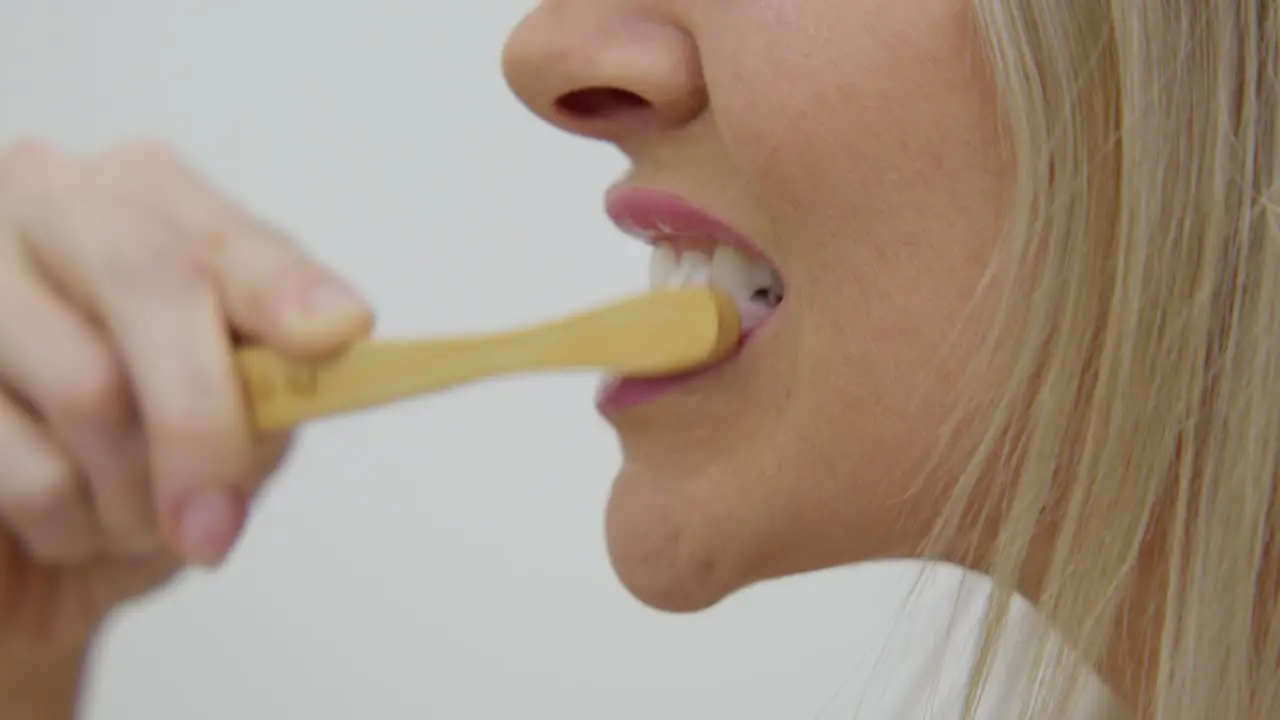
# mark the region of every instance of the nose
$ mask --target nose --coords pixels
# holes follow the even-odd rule
[[[508,84],[525,105],[550,123],[570,132],[621,144],[638,134],[681,126],[704,113],[708,101],[696,46],[688,30],[669,20],[649,16],[620,0],[547,0],[530,13],[512,33],[503,53],[503,68]]]

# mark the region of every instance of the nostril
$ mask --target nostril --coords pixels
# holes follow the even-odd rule
[[[577,90],[561,96],[556,102],[557,109],[573,118],[587,120],[604,118],[620,113],[648,108],[651,104],[638,94],[617,88],[600,87]]]

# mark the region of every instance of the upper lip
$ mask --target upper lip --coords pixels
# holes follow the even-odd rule
[[[710,238],[721,244],[733,247],[769,263],[775,265],[749,238],[726,222],[703,210],[679,195],[668,191],[627,186],[612,188],[606,195],[605,203],[607,215],[624,233],[649,242],[660,241],[664,238],[685,237]]]

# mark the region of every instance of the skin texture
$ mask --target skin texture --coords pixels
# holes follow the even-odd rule
[[[698,611],[761,579],[879,557],[914,554],[929,528],[941,493],[911,491],[954,402],[955,383],[981,333],[964,319],[998,237],[1011,173],[999,141],[995,99],[972,28],[969,0],[545,0],[514,31],[505,52],[508,83],[532,110],[563,130],[615,144],[633,163],[622,184],[673,191],[743,231],[771,258],[787,282],[787,299],[772,321],[734,363],[650,404],[609,416],[621,439],[625,460],[613,490],[607,519],[611,557],[620,578],[641,601],[671,611]],[[958,458],[944,459],[936,485]]]
[[[103,618],[120,603],[160,585],[184,564],[210,566],[221,562],[241,532],[252,500],[288,449],[289,437],[252,433],[229,353],[236,338],[250,339],[299,358],[326,357],[369,332],[372,318],[367,306],[346,284],[305,256],[282,234],[240,209],[184,166],[170,150],[154,143],[134,143],[97,156],[73,157],[45,143],[24,141],[0,153],[0,679],[0,717],[70,718],[83,654]]]
[[[654,607],[680,611],[701,609],[758,580],[876,557],[912,554],[928,528],[937,492],[908,493],[953,402],[954,382],[979,335],[961,322],[998,235],[1009,173],[999,149],[994,94],[974,44],[967,0],[547,0],[514,32],[504,58],[510,85],[532,110],[565,130],[614,144],[634,162],[624,184],[674,191],[740,229],[771,257],[787,281],[787,302],[734,363],[652,404],[609,417],[621,436],[625,458],[608,511],[609,551],[629,590]],[[31,141],[0,151],[0,677],[18,677],[15,668],[40,677],[0,690],[0,716],[68,717],[82,655],[101,619],[120,602],[162,584],[182,564],[217,565],[235,542],[254,498],[285,453],[289,439],[249,434],[230,370],[228,331],[297,357],[325,357],[369,333],[372,313],[354,291],[274,229],[210,187],[164,146],[144,142],[86,158]]]

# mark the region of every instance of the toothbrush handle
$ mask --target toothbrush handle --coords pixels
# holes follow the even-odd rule
[[[261,430],[286,428],[310,419],[361,409],[498,375],[524,371],[595,368],[632,376],[659,375],[688,370],[721,359],[737,345],[741,320],[731,298],[704,288],[655,292],[531,328],[477,337],[416,341],[367,341],[356,345],[339,358],[321,363],[297,363],[263,347],[239,349],[235,358],[256,427]]]
[[[255,427],[261,430],[283,429],[311,419],[362,409],[446,388],[501,373],[511,365],[504,360],[502,350],[491,341],[475,340],[450,341],[368,341],[357,344],[337,359],[319,363],[295,362],[265,348],[256,347],[239,350],[235,359],[247,396]]]

